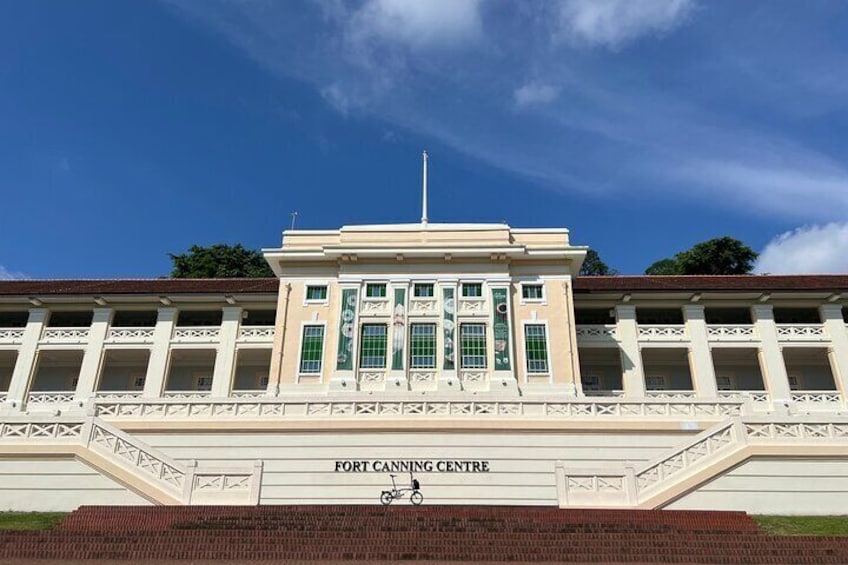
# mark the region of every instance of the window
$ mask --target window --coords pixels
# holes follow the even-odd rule
[[[548,373],[548,362],[546,332],[546,327],[542,324],[528,324],[524,326],[525,334],[526,363],[528,373]]]
[[[429,298],[434,296],[434,285],[431,283],[415,283],[413,289],[413,293],[415,297],[424,298]]]
[[[665,390],[665,376],[646,376],[646,390],[651,391]]]
[[[387,340],[387,325],[383,324],[363,324],[361,331],[360,362],[360,368],[385,368],[386,362]]]
[[[800,377],[796,375],[788,375],[788,382],[791,390],[796,391],[801,389],[800,382]]]
[[[131,379],[131,389],[133,390],[140,391],[144,389],[145,380],[145,376],[136,376]]]
[[[460,338],[461,368],[467,369],[482,368],[486,368],[486,362],[487,358],[486,349],[486,328],[485,324],[460,324]]]
[[[600,383],[600,377],[596,375],[583,375],[581,379],[582,388],[584,392],[596,392],[601,390]]]
[[[195,390],[200,391],[210,391],[212,387],[212,376],[200,376],[195,378]]]
[[[436,324],[419,324],[413,323],[410,327],[410,331],[411,337],[410,341],[411,369],[432,369],[436,367]]]
[[[327,301],[327,294],[328,290],[326,285],[308,285],[306,288],[306,301],[311,302],[322,302]]]
[[[544,299],[544,288],[542,284],[522,284],[522,298],[525,300],[533,300],[540,301]]]
[[[313,374],[321,372],[323,348],[324,330],[324,326],[320,325],[308,325],[303,327],[303,334],[301,344],[301,358],[299,372],[303,374]]]
[[[269,381],[269,377],[266,372],[261,372],[257,374],[257,389],[266,389],[268,385]]]
[[[482,297],[482,283],[462,283],[462,297]]]
[[[728,376],[717,376],[716,379],[717,390],[722,391],[729,391],[734,389],[732,381],[732,377]]]
[[[382,298],[386,297],[386,284],[381,283],[379,284],[374,283],[370,283],[366,285],[366,298]]]

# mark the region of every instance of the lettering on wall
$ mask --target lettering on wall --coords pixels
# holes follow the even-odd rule
[[[334,471],[342,473],[416,473],[485,473],[490,472],[490,462],[486,460],[336,460]]]

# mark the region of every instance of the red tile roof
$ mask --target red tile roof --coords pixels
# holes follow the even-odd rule
[[[614,292],[653,291],[848,291],[848,275],[742,275],[708,276],[590,276],[578,277],[574,281],[575,292],[590,292],[609,291]]]
[[[24,295],[28,296],[49,295],[109,295],[142,294],[162,295],[171,294],[194,294],[277,293],[279,288],[279,280],[275,278],[187,279],[175,279],[163,278],[158,279],[90,280],[18,280],[0,281],[0,295]]]
[[[740,275],[738,276],[585,276],[574,279],[574,290],[578,292],[691,291],[848,291],[848,275]],[[0,296],[152,294],[150,295],[190,294],[278,293],[279,281],[275,278],[223,279],[163,279],[50,280],[16,280],[0,281]]]

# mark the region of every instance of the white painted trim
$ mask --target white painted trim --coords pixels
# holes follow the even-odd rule
[[[307,321],[302,321],[300,326],[298,344],[298,358],[296,368],[296,372],[298,384],[300,384],[301,377],[305,377],[312,378],[319,377],[321,383],[323,380],[323,375],[325,366],[324,357],[326,351],[327,333],[327,320],[309,320]],[[303,348],[304,332],[306,326],[321,326],[323,329],[321,353],[319,358],[320,360],[320,366],[318,372],[310,373],[301,372]]]
[[[308,306],[313,305],[328,306],[330,294],[330,281],[326,280],[308,280],[303,281],[303,305]],[[325,287],[326,291],[324,299],[308,299],[308,292],[310,287]]]
[[[521,305],[547,305],[547,293],[544,281],[542,280],[537,279],[533,280],[519,281],[519,300]],[[542,292],[541,298],[524,298],[524,290],[525,286],[537,286],[541,288]]]
[[[553,373],[550,340],[550,332],[548,320],[521,320],[521,338],[524,357],[524,369],[525,379],[529,384],[529,376],[537,377],[548,376],[549,382],[553,384]],[[529,369],[529,362],[526,338],[526,325],[543,325],[545,332],[545,339],[547,366],[548,371],[539,373],[535,372],[531,373]]]

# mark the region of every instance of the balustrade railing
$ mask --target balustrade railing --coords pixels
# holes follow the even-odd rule
[[[579,341],[614,341],[618,339],[616,325],[612,324],[581,324],[576,326],[576,335]]]
[[[154,335],[154,328],[150,327],[110,327],[105,340],[112,342],[123,343],[131,343],[136,342],[145,343],[152,342]]]
[[[219,340],[220,336],[220,327],[209,327],[202,326],[198,327],[177,327],[174,329],[173,340],[183,342],[213,342]]]
[[[653,399],[674,400],[687,400],[696,398],[697,394],[695,390],[650,390],[646,392],[646,396]]]
[[[824,341],[827,337],[824,326],[821,324],[776,324],[778,339],[782,341]]]
[[[22,342],[25,330],[22,328],[0,328],[0,343],[5,344],[17,344]]]
[[[832,391],[793,391],[791,394],[791,400],[796,404],[795,408],[804,411],[830,411],[843,406],[843,399],[840,392],[831,390]]]
[[[239,329],[238,339],[242,341],[251,342],[270,342],[274,340],[275,330],[274,326],[244,326]]]
[[[678,325],[674,324],[664,325],[646,325],[642,324],[638,326],[638,339],[648,341],[682,341],[688,338],[685,325]]]
[[[88,340],[90,329],[87,327],[49,327],[44,329],[42,337],[43,341],[62,343],[80,343]]]
[[[27,397],[27,402],[29,405],[52,404],[59,404],[72,402],[74,399],[75,391],[38,391],[34,392],[30,392]]]
[[[116,390],[109,391],[104,390],[100,391],[96,391],[94,395],[96,399],[134,399],[141,398],[144,392],[140,391]]]
[[[201,391],[165,391],[162,395],[164,398],[173,399],[189,400],[196,399],[205,399],[211,397],[211,391],[207,390]]]
[[[717,325],[709,324],[707,328],[708,339],[712,341],[749,341],[757,339],[755,328],[752,324],[727,324]]]

